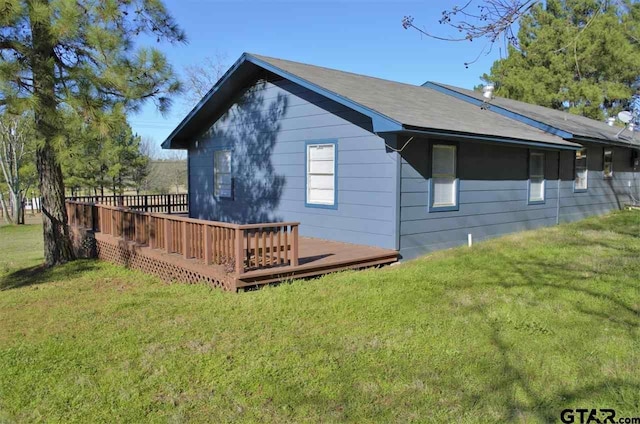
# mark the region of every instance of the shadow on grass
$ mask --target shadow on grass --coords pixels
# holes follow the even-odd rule
[[[51,268],[41,265],[20,269],[0,277],[0,291],[8,290],[48,283],[65,279],[71,279],[82,273],[93,270],[97,264],[95,260],[80,259],[65,264]]]
[[[625,236],[630,236],[636,238],[640,238],[640,213],[636,213],[627,211],[616,212],[598,219],[590,219],[573,224],[581,231],[589,230],[594,231],[602,231],[611,232]]]
[[[620,392],[626,390],[630,392],[640,392],[640,384],[631,380],[616,378],[609,379],[605,378],[599,379],[594,383],[579,386],[572,390],[560,390],[554,391],[547,387],[544,391],[539,391],[534,388],[528,375],[523,371],[518,359],[514,359],[510,346],[500,335],[500,329],[495,324],[491,326],[491,343],[499,353],[501,358],[499,367],[500,372],[496,373],[494,383],[484,389],[489,393],[501,393],[502,407],[505,422],[521,422],[528,415],[532,416],[541,422],[555,422],[559,420],[562,409],[580,406],[598,407],[598,405],[581,405],[597,396],[612,391]],[[475,404],[482,400],[483,394],[474,394],[466,403]],[[524,396],[516,396],[520,391]]]
[[[488,291],[497,289],[505,303],[520,302],[522,315],[517,332],[528,324],[536,325],[537,313],[546,311],[542,305],[555,301],[571,316],[589,318],[594,324],[593,333],[583,327],[576,327],[574,331],[584,331],[584,338],[602,344],[602,333],[596,333],[599,323],[605,323],[610,330],[626,333],[629,340],[636,340],[640,326],[640,305],[635,294],[640,285],[640,269],[634,264],[640,253],[640,214],[615,213],[611,215],[566,226],[558,233],[550,233],[543,239],[521,241],[522,246],[532,244],[533,250],[521,252],[516,244],[511,248],[490,248],[472,262],[478,269],[478,278],[463,278],[447,285],[447,291],[453,300],[468,294],[468,290],[481,286]],[[493,303],[475,302],[465,307],[465,313],[476,315],[485,326],[482,331],[497,355],[492,363],[491,381],[480,389],[465,394],[463,405],[473,405],[495,402],[504,423],[531,420],[538,422],[558,422],[562,408],[589,407],[603,407],[593,403],[595,399],[617,399],[615,405],[603,406],[621,408],[619,414],[637,410],[640,382],[633,372],[631,359],[625,368],[619,368],[623,361],[616,362],[607,350],[602,351],[603,357],[594,359],[608,365],[615,374],[586,366],[584,380],[560,385],[542,385],[532,377],[532,356],[524,355],[521,340],[516,338],[510,324],[495,317],[510,318],[509,314],[496,313]],[[554,356],[540,360],[545,370],[561,373],[571,364],[569,376],[574,372],[584,372],[579,364],[570,362],[583,356],[569,353],[561,360],[566,361],[556,368]],[[571,335],[573,322],[562,323],[552,319],[548,322],[563,328],[548,328]],[[532,338],[547,337],[543,334],[532,334]],[[539,342],[536,346],[545,346],[544,342]],[[574,347],[565,347],[570,353]],[[546,352],[536,352],[542,357]],[[588,341],[584,348],[590,349]]]

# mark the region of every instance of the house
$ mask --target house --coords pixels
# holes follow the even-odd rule
[[[638,153],[640,145],[627,129],[618,137],[619,128],[579,116],[498,97],[484,105],[482,94],[433,82],[416,86],[310,65],[244,53],[162,144],[164,148],[188,150],[189,188],[189,215],[194,218],[239,223],[299,221],[300,235],[397,250],[403,258],[415,257],[429,251],[466,243],[470,233],[474,240],[575,220],[617,209],[638,198]]]

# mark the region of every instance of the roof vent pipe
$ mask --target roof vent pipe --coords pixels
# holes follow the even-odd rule
[[[483,92],[483,96],[486,100],[487,101],[491,100],[493,97],[494,85],[490,84],[483,86],[482,90]]]

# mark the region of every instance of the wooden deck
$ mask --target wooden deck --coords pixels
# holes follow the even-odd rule
[[[81,256],[91,256],[156,275],[167,281],[202,282],[230,291],[293,279],[313,277],[342,270],[364,268],[397,262],[397,251],[389,249],[298,236],[299,223],[286,222],[242,225],[192,219],[187,217],[138,211],[121,207],[72,201],[67,201],[70,228],[74,236],[74,245]]]
[[[397,261],[397,251],[393,250],[361,245],[304,237],[299,237],[299,265],[279,269],[275,268],[247,272],[238,276],[238,288],[243,287],[276,282],[294,278],[307,278],[348,269],[357,269],[393,263]]]

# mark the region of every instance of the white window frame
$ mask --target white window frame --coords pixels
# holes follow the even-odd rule
[[[584,148],[577,151],[576,152],[574,161],[575,167],[574,191],[580,192],[581,191],[586,191],[588,188],[588,152],[586,148]],[[583,177],[580,180],[584,182],[584,186],[578,185],[579,173],[583,173]],[[578,160],[584,160],[584,166],[578,166]],[[579,154],[581,157],[577,158]]]
[[[605,148],[603,151],[603,178],[605,179],[609,179],[613,178],[614,173],[613,164],[613,160],[614,152],[612,148]],[[609,165],[609,170],[607,173],[607,162]],[[609,156],[610,160],[608,163],[607,159],[607,156]]]
[[[233,168],[232,163],[233,157],[233,153],[232,149],[225,148],[223,149],[218,149],[214,150],[213,166],[214,186],[214,197],[222,199],[233,199]],[[228,172],[217,169],[217,155],[228,154],[229,156],[229,168]],[[228,174],[230,183],[225,191],[225,185],[219,184],[220,177]]]
[[[437,211],[458,210],[459,206],[458,191],[457,164],[457,146],[452,144],[435,144],[432,146],[431,157],[431,171],[432,169],[430,194],[431,198],[430,205],[430,210]],[[453,173],[435,173],[434,161],[436,156],[434,152],[438,149],[449,150],[452,152],[453,162]],[[451,192],[451,202],[443,203],[436,203],[434,193],[435,179],[442,178],[452,179]]]
[[[337,186],[338,182],[337,177],[337,142],[333,141],[329,142],[323,141],[325,142],[307,142],[305,148],[305,167],[305,205],[309,207],[330,208],[334,209],[337,208]],[[330,201],[311,200],[311,191],[313,188],[311,182],[312,176],[328,176],[333,178],[333,188]],[[312,172],[311,167],[311,152],[314,148],[318,149],[327,148],[333,148],[333,157],[332,161],[331,172]]]
[[[542,152],[529,152],[529,178],[528,201],[529,204],[535,204],[544,203],[546,199],[546,191],[545,168],[545,154]],[[532,162],[534,157],[541,157],[542,169],[535,174],[532,166]],[[541,191],[539,197],[532,197],[534,193],[532,192],[531,187],[532,182],[541,182]]]

